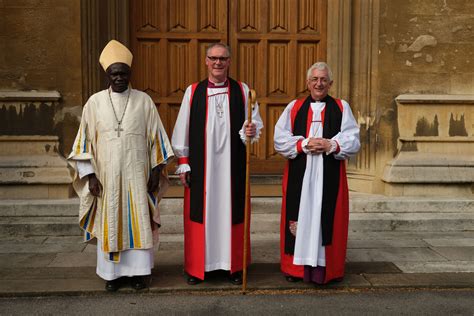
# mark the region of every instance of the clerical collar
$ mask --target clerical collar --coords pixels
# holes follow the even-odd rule
[[[327,103],[328,101],[329,95],[327,95],[323,98],[320,100],[315,100],[310,94],[310,103]]]
[[[212,81],[208,80],[208,88],[223,88],[228,87],[229,83],[227,82],[230,82],[226,79],[224,82],[218,83],[213,83]]]

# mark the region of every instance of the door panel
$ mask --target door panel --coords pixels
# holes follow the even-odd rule
[[[299,96],[307,94],[305,81],[307,68],[316,61],[326,59],[326,21],[327,1],[301,0],[237,0],[230,2],[230,10],[238,14],[230,14],[229,41],[230,45],[234,50],[233,63],[231,67],[231,74],[237,74],[237,78],[245,82],[252,88],[256,90],[260,108],[260,113],[264,121],[265,129],[258,144],[252,149],[252,159],[251,167],[252,173],[272,173],[281,174],[285,162],[273,149],[274,126],[285,107],[289,102]]]
[[[131,10],[131,40],[134,59],[132,84],[138,89],[145,91],[151,96],[157,105],[165,127],[170,137],[172,132],[182,98],[188,85],[206,76],[204,61],[205,48],[211,43],[221,41],[225,42],[227,38],[227,0],[135,0],[130,2]]]
[[[156,103],[166,129],[170,137],[178,113],[181,100],[188,85],[207,77],[207,71],[204,63],[206,46],[215,42],[229,43],[232,50],[231,76],[248,84],[251,88],[256,90],[261,114],[265,127],[259,142],[251,146],[252,159],[251,166],[252,173],[281,174],[284,161],[273,149],[273,135],[275,123],[287,104],[296,97],[307,94],[305,81],[306,69],[317,60],[326,60],[326,24],[327,0],[135,0],[130,2],[131,10],[131,40],[134,59],[132,85],[148,93]]]

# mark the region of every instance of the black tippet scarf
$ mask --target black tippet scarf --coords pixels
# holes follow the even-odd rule
[[[340,170],[340,160],[336,160],[333,155],[322,154],[323,160],[323,181],[322,204],[321,216],[322,234],[322,245],[326,246],[332,244],[332,237],[335,209],[339,186]],[[295,158],[289,161],[289,165],[287,185],[286,204],[285,243],[285,253],[293,256],[296,238],[291,233],[289,229],[289,221],[298,221],[302,184],[306,166],[306,153],[301,153]],[[342,113],[336,101],[331,96],[326,96],[321,102],[326,102],[324,118],[323,138],[331,139],[341,130]],[[295,118],[293,130],[293,135],[300,135],[306,138],[308,113],[311,102],[315,102],[309,95],[299,110]]]
[[[191,107],[189,129],[189,163],[191,168],[190,199],[190,220],[196,222],[203,223],[204,194],[205,186],[204,180],[205,176],[206,129],[207,95],[208,80],[207,79],[200,82],[195,89],[191,102]],[[244,222],[245,192],[246,156],[246,148],[240,137],[239,132],[245,120],[245,107],[241,87],[238,82],[228,77],[229,82],[230,98],[231,148],[231,184],[232,206],[232,224],[238,224]],[[212,179],[207,179],[207,181],[212,181]],[[211,191],[207,194],[213,194]]]

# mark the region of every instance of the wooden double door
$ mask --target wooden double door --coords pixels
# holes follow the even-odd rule
[[[131,11],[130,32],[132,50],[134,55],[134,66],[132,82],[135,87],[148,93],[157,105],[167,132],[171,135],[186,86],[207,77],[205,62],[205,50],[210,43],[223,42],[230,45],[232,52],[230,76],[248,84],[250,88],[255,89],[265,127],[259,142],[252,146],[251,173],[256,174],[281,174],[284,161],[273,149],[274,126],[286,105],[295,98],[307,94],[305,81],[307,68],[316,61],[326,60],[327,34],[326,28],[327,12],[327,0],[130,0]]]

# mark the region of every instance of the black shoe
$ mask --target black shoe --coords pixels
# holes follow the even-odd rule
[[[202,282],[203,281],[193,276],[189,275],[187,279],[187,283],[190,285],[194,285],[198,284]]]
[[[301,281],[303,279],[291,276],[286,276],[286,280],[289,282],[293,282],[292,283]]]
[[[229,277],[230,282],[234,285],[241,285],[242,283],[242,273],[240,272],[236,272],[232,274]]]
[[[120,281],[119,279],[115,279],[115,280],[106,281],[106,283],[105,287],[106,291],[111,292],[116,292],[120,287]]]
[[[139,290],[144,289],[147,287],[144,279],[143,276],[132,276],[130,282],[131,280],[131,287],[136,290]]]

